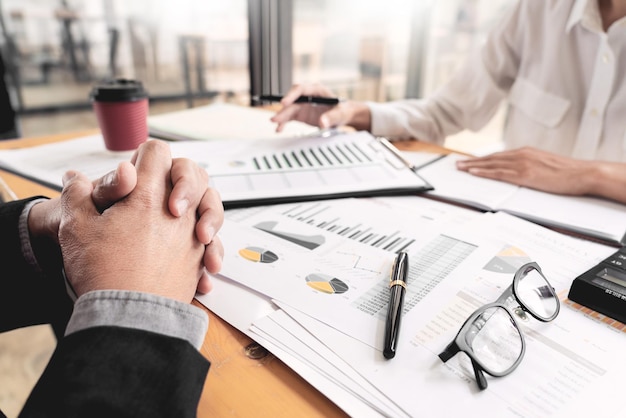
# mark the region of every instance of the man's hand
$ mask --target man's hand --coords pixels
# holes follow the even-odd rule
[[[135,167],[129,162],[121,162],[115,170],[109,173],[93,182],[93,200],[98,209],[102,211],[127,195],[134,189],[137,180]],[[28,223],[31,239],[36,240],[47,240],[53,245],[58,245],[58,231],[61,214],[60,197],[43,201],[35,205],[31,210],[29,216]]]
[[[197,237],[206,247],[204,258],[205,266],[210,273],[217,273],[220,269],[223,256],[223,247],[216,234],[223,221],[223,207],[219,196],[215,190],[207,188],[207,173],[189,159],[174,159],[172,163],[171,180],[174,186],[168,202],[170,213],[177,217],[189,210],[195,212],[198,206],[198,222],[196,226]],[[58,252],[58,233],[61,214],[60,197],[37,203],[31,210],[28,221],[31,240],[35,254]],[[137,185],[137,173],[134,164],[137,157],[137,151],[130,162],[121,162],[116,169],[93,182],[92,200],[100,213],[118,201],[127,196]],[[207,293],[211,288],[206,271],[197,289],[201,293]]]
[[[205,273],[204,264],[205,246],[197,237],[197,220],[195,207],[212,203],[212,199],[205,200],[206,192],[188,201],[190,210],[184,209],[179,217],[171,215],[169,202],[172,192],[172,162],[168,145],[160,141],[150,141],[140,147],[134,161],[137,172],[137,184],[131,193],[121,201],[101,212],[93,199],[94,185],[81,173],[71,172],[64,177],[64,188],[61,198],[62,212],[59,230],[59,239],[67,277],[78,296],[93,290],[106,289],[132,290],[156,294],[189,303],[195,294],[200,279]]]
[[[223,205],[217,190],[208,187],[208,173],[192,161],[187,159],[173,159],[170,177],[174,187],[168,201],[168,206],[170,213],[177,217],[196,213],[197,219],[195,230],[196,237],[205,247],[203,262],[205,268],[199,281],[197,292],[202,293],[208,293],[211,289],[211,282],[207,272],[215,274],[219,272],[221,268],[224,252],[222,244],[217,234],[223,223],[224,215]]]

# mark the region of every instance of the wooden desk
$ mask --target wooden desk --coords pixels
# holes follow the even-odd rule
[[[211,367],[204,388],[198,411],[198,417],[221,417],[225,416],[242,417],[253,416],[286,417],[300,416],[313,417],[346,417],[345,413],[280,360],[270,354],[260,359],[248,357],[246,348],[253,342],[250,338],[224,321],[194,299],[194,304],[206,310],[210,318],[210,325],[201,350],[202,354],[211,361]],[[59,192],[13,174],[0,170],[0,175],[20,199],[33,195],[58,196]],[[70,134],[6,141],[0,141],[0,149],[21,148],[93,134],[93,131]],[[397,147],[406,150],[422,150],[438,152],[443,150],[439,147],[412,141],[402,141]]]

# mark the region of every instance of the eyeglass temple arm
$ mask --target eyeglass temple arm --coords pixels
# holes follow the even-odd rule
[[[480,366],[470,357],[475,376],[475,378],[480,390],[485,390],[488,386],[486,378]],[[446,362],[460,351],[459,347],[454,340],[437,356],[445,363]]]
[[[476,381],[480,390],[485,390],[488,386],[488,384],[485,375],[482,370],[474,360],[472,359],[471,361],[473,368],[475,376]]]
[[[455,341],[452,341],[438,356],[444,363],[446,362],[460,351],[460,349],[458,345],[457,345]]]

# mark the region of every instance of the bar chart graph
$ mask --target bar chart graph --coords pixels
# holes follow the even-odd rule
[[[366,221],[351,219],[343,214],[338,214],[333,211],[334,205],[322,202],[306,203],[295,206],[289,208],[282,213],[285,216],[292,219],[358,242],[385,250],[391,252],[398,252],[407,249],[415,240],[407,236],[403,235],[402,231],[396,227],[385,229],[381,226],[368,225]]]

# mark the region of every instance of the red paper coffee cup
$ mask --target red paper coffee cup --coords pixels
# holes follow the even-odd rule
[[[90,95],[95,113],[100,127],[106,148],[112,151],[123,151],[134,150],[148,139],[148,127],[147,123],[148,113],[148,94],[140,81],[122,79],[104,80],[93,87]]]

